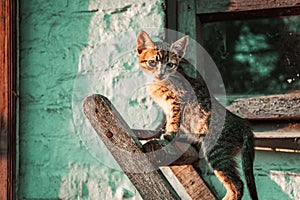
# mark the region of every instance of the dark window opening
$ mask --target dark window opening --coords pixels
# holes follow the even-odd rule
[[[222,76],[226,91],[228,95],[257,95],[280,94],[295,92],[300,90],[300,16],[292,16],[290,17],[284,17],[249,20],[243,20],[227,21],[208,23],[203,24],[203,45],[215,62]]]

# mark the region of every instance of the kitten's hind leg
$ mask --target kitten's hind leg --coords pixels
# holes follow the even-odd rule
[[[214,172],[218,178],[223,184],[227,191],[225,197],[224,196],[223,200],[240,200],[242,197],[243,184],[240,180],[236,179],[240,177],[237,176],[233,179],[221,171],[214,170]]]
[[[222,200],[241,200],[243,195],[243,183],[241,179],[237,170],[237,166],[236,162],[234,158],[231,154],[227,154],[226,149],[225,151],[224,147],[220,147],[208,154],[207,158],[213,169],[217,177],[222,183],[226,189],[227,191],[225,196]]]

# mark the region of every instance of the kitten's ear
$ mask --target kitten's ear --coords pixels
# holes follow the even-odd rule
[[[154,48],[154,44],[153,42],[147,33],[143,31],[141,31],[138,36],[137,39],[137,50],[138,54],[141,54],[143,50],[147,49],[148,48]]]
[[[185,54],[188,43],[188,36],[184,36],[186,37],[183,37],[178,40],[171,45],[170,50],[172,52],[180,56],[181,59]]]

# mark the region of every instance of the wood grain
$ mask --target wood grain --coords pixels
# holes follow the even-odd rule
[[[179,199],[179,197],[163,176],[160,170],[154,171],[152,170],[154,167],[145,154],[144,155],[141,149],[141,145],[128,126],[110,102],[105,97],[98,95],[93,95],[86,98],[83,103],[83,111],[98,135],[114,157],[120,166],[139,192],[143,199]],[[139,160],[138,161],[133,157],[136,155],[140,155]]]
[[[203,180],[202,179],[192,165],[184,165],[180,166],[171,166],[170,168],[173,172],[174,174],[181,183],[186,190],[187,192],[193,200],[203,199],[208,200],[214,200],[215,198],[214,196],[207,187]]]
[[[255,146],[257,147],[261,147],[275,149],[287,149],[294,150],[299,152],[300,148],[300,137],[290,138],[276,138],[272,137],[274,138],[257,138],[255,141]]]
[[[195,1],[193,0],[178,0],[177,3],[177,17],[178,23],[177,25],[178,31],[187,35],[193,39],[196,40],[197,38],[196,31],[195,33],[196,27],[196,12]]]
[[[191,147],[185,152],[183,154],[180,158],[172,163],[169,167],[178,181],[182,186],[185,190],[190,199],[194,200],[203,199],[210,200],[214,200],[215,198],[196,170],[193,166],[199,159],[198,153],[195,148]],[[143,145],[146,152],[150,152],[159,149],[164,145],[158,140],[152,140],[147,143]]]
[[[285,16],[300,15],[300,7],[299,0],[293,1],[284,0],[274,1],[270,1],[266,0],[260,1],[256,0],[256,1],[235,0],[230,1],[226,0],[216,1],[211,2],[206,0],[202,1],[197,1],[197,17],[201,23],[206,23],[220,21],[245,20],[262,18],[279,17]]]
[[[167,151],[163,151],[160,155],[159,157],[153,156],[152,157],[151,162],[158,166],[166,166],[159,163],[164,163],[165,160],[170,160],[174,161],[168,165],[171,166],[176,166],[183,165],[192,164],[196,163],[199,159],[199,152],[194,147],[190,145],[187,149],[181,150],[179,145],[179,148],[176,148],[176,144],[174,141],[173,145],[174,149],[172,154]],[[151,140],[146,143],[143,146],[144,151],[151,154],[151,153],[163,148],[165,145],[165,141],[159,140]],[[181,157],[177,158],[179,154],[180,156]],[[179,153],[173,153],[177,151]]]
[[[16,85],[15,58],[16,53],[15,42],[15,36],[14,32],[15,28],[15,1],[9,0],[0,1],[0,96],[1,100],[0,107],[0,199],[15,199],[15,156],[16,118],[16,98],[14,94]]]
[[[258,97],[246,98],[241,98],[234,101],[231,105],[226,108],[243,118],[250,120],[300,120],[300,93],[290,93],[288,94],[283,94],[263,96]]]
[[[226,12],[237,12],[255,10],[269,9],[280,8],[292,7],[296,6],[300,6],[300,0],[276,0],[272,1],[268,0],[251,0],[253,1],[245,0],[220,0],[216,1],[206,0],[198,0],[197,3],[197,14],[211,13]]]

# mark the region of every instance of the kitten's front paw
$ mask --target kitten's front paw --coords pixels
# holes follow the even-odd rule
[[[161,140],[163,140],[172,141],[175,137],[177,133],[178,132],[169,132],[169,131],[161,135]]]

